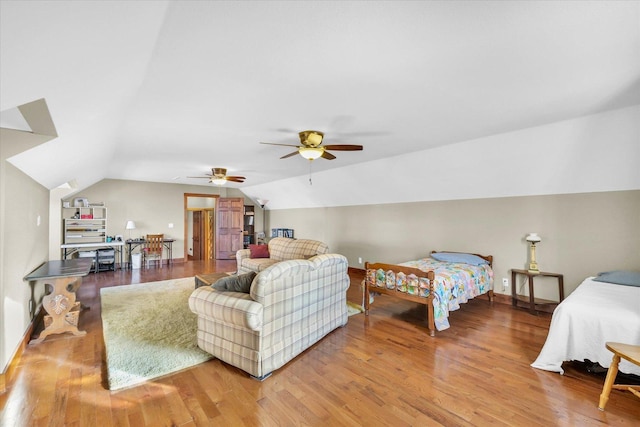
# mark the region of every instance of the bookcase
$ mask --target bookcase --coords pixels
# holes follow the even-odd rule
[[[244,215],[243,238],[243,245],[245,249],[249,247],[250,244],[254,244],[255,216],[254,206],[250,205],[244,205]]]
[[[101,243],[106,242],[107,230],[107,208],[104,206],[92,206],[88,207],[62,207],[63,229],[63,240],[65,244],[80,243]]]

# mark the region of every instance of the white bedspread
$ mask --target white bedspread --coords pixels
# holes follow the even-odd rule
[[[547,339],[538,357],[531,366],[539,369],[563,373],[562,362],[572,360],[583,361],[587,359],[608,369],[613,355],[605,346],[605,342],[618,342],[640,346],[640,287],[620,285],[594,281],[591,277],[584,280],[582,284],[554,310]],[[618,371],[640,375],[640,367],[622,359]]]

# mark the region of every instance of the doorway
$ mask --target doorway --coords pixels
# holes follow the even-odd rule
[[[184,193],[184,224],[185,236],[184,240],[185,244],[184,251],[187,260],[213,260],[215,252],[215,207],[217,203],[218,195],[190,193]]]

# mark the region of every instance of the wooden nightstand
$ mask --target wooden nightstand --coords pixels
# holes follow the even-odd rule
[[[521,301],[528,303],[530,314],[536,314],[536,305],[541,305],[556,304],[556,305],[564,300],[563,274],[546,272],[532,273],[527,270],[516,269],[512,269],[511,272],[512,300],[512,304],[514,307],[518,307],[518,302]],[[536,299],[534,295],[534,278],[539,276],[548,277],[554,277],[558,279],[559,298],[559,302],[540,299]],[[516,279],[517,275],[523,275],[527,276],[529,288],[529,295],[528,299],[524,296],[517,295],[516,288]]]

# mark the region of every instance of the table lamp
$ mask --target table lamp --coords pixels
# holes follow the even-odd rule
[[[125,227],[126,230],[129,230],[129,236],[128,240],[131,240],[131,230],[136,229],[136,226],[134,221],[128,220]]]
[[[530,233],[525,237],[526,241],[530,243],[530,261],[528,271],[530,273],[540,273],[536,260],[535,245],[541,241],[541,239],[537,233]]]

